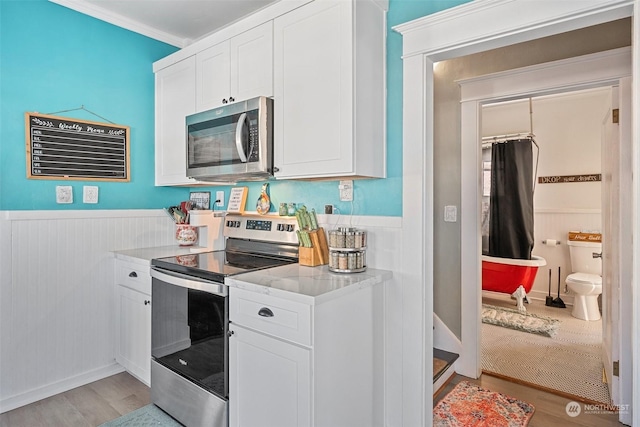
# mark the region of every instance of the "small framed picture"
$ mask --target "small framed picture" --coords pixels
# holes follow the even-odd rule
[[[190,200],[193,204],[193,209],[200,210],[210,210],[210,192],[190,192]]]

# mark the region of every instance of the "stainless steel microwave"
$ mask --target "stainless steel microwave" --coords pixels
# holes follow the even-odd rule
[[[205,181],[232,182],[268,179],[273,176],[273,100],[266,97],[258,97],[187,116],[186,120],[187,150],[186,174],[189,177]]]

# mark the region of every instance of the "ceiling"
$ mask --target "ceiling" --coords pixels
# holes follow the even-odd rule
[[[50,1],[96,18],[178,47],[184,47],[201,38],[280,0],[50,0]]]

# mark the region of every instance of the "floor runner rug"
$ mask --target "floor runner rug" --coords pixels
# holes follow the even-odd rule
[[[530,404],[500,393],[490,391],[467,381],[461,381],[433,408],[433,427],[522,427],[527,426],[534,412],[535,408]]]
[[[529,313],[522,313],[517,310],[489,305],[482,304],[482,322],[485,323],[521,331],[551,337],[557,333],[560,321],[552,318]]]
[[[153,427],[179,427],[183,426],[155,405],[150,404],[101,425],[100,427]]]

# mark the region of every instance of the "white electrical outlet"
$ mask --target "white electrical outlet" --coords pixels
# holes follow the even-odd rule
[[[73,195],[72,186],[56,186],[56,202],[59,204],[68,204],[73,203]]]
[[[340,197],[340,201],[353,201],[353,181],[351,180],[343,180],[339,182]]]
[[[216,194],[216,198],[217,202],[216,202],[215,206],[219,207],[223,207],[225,203],[224,202],[225,195],[224,191],[217,191]]]
[[[88,204],[97,204],[98,202],[98,187],[96,186],[83,186],[83,203]]]

